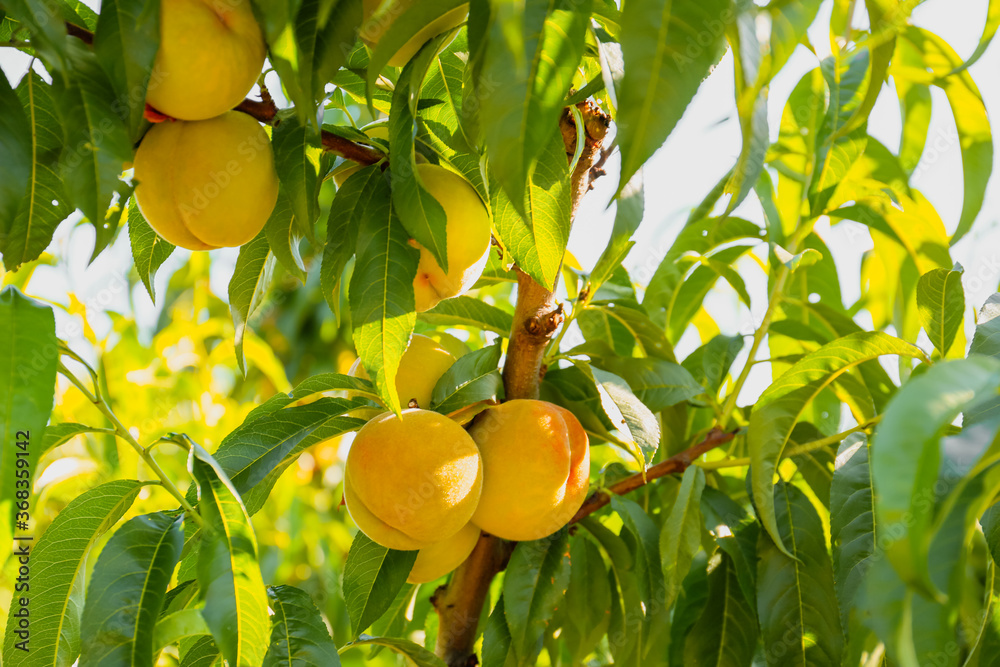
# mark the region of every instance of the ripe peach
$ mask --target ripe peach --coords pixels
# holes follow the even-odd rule
[[[402,407],[406,408],[411,400],[415,400],[418,407],[430,408],[433,390],[437,382],[456,360],[455,356],[433,339],[419,334],[414,334],[400,361],[395,383],[398,398]],[[366,379],[370,379],[359,358],[350,369],[349,375]]]
[[[484,481],[481,499],[472,519],[483,531],[505,539],[523,541],[543,538],[564,526],[580,507],[587,496],[589,473],[589,444],[586,432],[571,412],[545,401],[520,399],[510,401],[484,411],[469,431],[479,447],[483,462]]]
[[[273,154],[267,134],[258,122],[248,115],[233,110],[208,120],[164,122],[155,125],[146,133],[136,153],[134,173],[137,184],[135,194],[140,210],[153,229],[170,243],[193,250],[242,245],[257,235],[266,223],[277,201],[278,183]]]
[[[407,409],[399,416],[389,412],[377,416],[361,428],[353,442],[346,461],[344,486],[347,508],[358,528],[374,541],[392,549],[410,550],[421,549],[455,536],[469,521],[479,500],[483,477],[482,460],[475,442],[463,428],[443,415],[420,409]]]
[[[174,118],[186,120],[201,120],[215,117],[237,106],[251,89],[260,75],[266,52],[263,34],[253,14],[249,0],[171,0],[162,2],[160,8],[160,44],[150,78],[146,100],[156,110]]]
[[[462,5],[449,11],[423,28],[391,57],[388,64],[394,67],[401,67],[407,63],[427,41],[446,31],[463,24],[468,13],[468,5]],[[382,37],[399,17],[403,15],[418,0],[395,0],[381,16],[372,16],[383,0],[363,0],[363,22],[361,30],[361,37],[373,50]]]
[[[453,536],[419,550],[416,560],[407,579],[408,584],[426,583],[437,579],[451,572],[468,558],[475,546],[481,533],[480,529],[473,524],[469,523]]]
[[[473,187],[460,176],[440,166],[428,164],[418,164],[416,170],[426,189],[443,206],[447,219],[447,242],[448,272],[443,271],[431,253],[414,240],[410,242],[420,249],[420,259],[414,284],[416,311],[422,312],[432,308],[443,299],[460,295],[472,287],[482,274],[489,256],[491,237],[491,222],[489,213]]]

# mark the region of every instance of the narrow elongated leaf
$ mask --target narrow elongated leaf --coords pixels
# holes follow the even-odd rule
[[[573,78],[583,53],[592,0],[527,0],[522,3],[500,3],[493,6],[493,14],[478,81],[491,83],[487,93],[483,83],[479,85],[481,104],[479,114],[488,158],[496,178],[515,212],[533,221],[535,216],[526,208],[530,203],[525,192],[535,161],[554,144],[554,136],[563,144],[558,128],[559,117],[564,105],[564,96],[573,84]]]
[[[409,235],[431,254],[441,268],[447,273],[449,261],[447,235],[449,225],[446,212],[441,203],[433,196],[424,183],[416,163],[415,142],[415,109],[424,75],[429,65],[430,48],[405,67],[395,86],[389,120],[390,147],[393,157],[389,164],[392,177],[392,203],[397,216]],[[451,228],[458,231],[454,220]]]
[[[590,293],[595,293],[613,274],[635,244],[631,239],[638,228],[644,215],[644,200],[643,173],[640,168],[618,195],[615,221],[608,244],[595,265],[589,279]]]
[[[857,606],[857,597],[870,564],[869,560],[874,553],[879,533],[873,506],[873,491],[871,473],[869,465],[869,443],[863,435],[850,437],[841,444],[837,454],[836,466],[830,488],[830,526],[836,590],[841,612],[841,623],[843,628],[852,628],[851,616]]]
[[[559,600],[563,597],[570,578],[569,541],[567,529],[563,529],[548,538],[531,542],[522,542],[517,545],[507,567],[503,585],[503,591],[505,603],[504,613],[510,632],[512,646],[520,665],[533,665],[541,647],[542,636]]]
[[[429,324],[437,326],[469,326],[496,333],[502,336],[509,336],[513,323],[513,318],[511,314],[479,299],[467,296],[459,296],[440,301],[435,307],[418,315],[420,320]]]
[[[404,585],[416,558],[418,552],[391,550],[376,543],[360,531],[354,538],[345,566],[342,585],[353,634],[357,637],[388,610],[397,594]]]
[[[780,0],[767,4],[766,11],[770,14],[771,30],[769,41],[769,53],[765,54],[760,70],[762,84],[771,80],[786,63],[805,35],[808,28],[813,22],[821,4],[821,0]]]
[[[383,646],[410,660],[418,667],[445,667],[445,663],[431,652],[420,645],[406,639],[387,637],[374,637],[364,635],[341,648],[341,652],[348,648],[370,646]]]
[[[415,325],[415,301],[413,287],[419,256],[419,252],[408,244],[409,236],[394,212],[388,182],[372,178],[371,189],[365,193],[372,198],[372,204],[365,208],[358,235],[357,260],[350,287],[350,304],[355,345],[364,367],[378,388],[386,406],[398,413],[401,409],[394,385],[400,359]]]
[[[917,305],[921,323],[932,343],[942,357],[946,358],[964,318],[965,296],[961,281],[962,270],[935,269],[921,276],[917,285]]]
[[[767,88],[763,87],[765,74],[761,72],[764,55],[756,33],[756,11],[741,11],[736,16],[733,23],[726,32],[733,49],[736,86],[736,102],[741,129],[742,149],[726,186],[726,192],[732,196],[726,207],[727,214],[733,211],[745,198],[757,182],[764,165],[764,161],[769,143],[769,134],[767,112]]]
[[[367,86],[369,90],[374,89],[379,75],[400,50],[432,23],[447,15],[460,14],[463,0],[427,0],[409,5],[400,3],[388,6],[382,11],[376,10],[361,28],[363,36],[376,42],[367,69]],[[393,12],[399,15],[392,16]]]
[[[839,619],[840,615],[834,590],[833,569],[826,548],[824,531],[818,515],[805,495],[796,487],[780,482],[774,489],[777,524],[781,541],[788,546],[791,556],[766,534],[762,532],[758,543],[757,608],[765,652],[769,665],[780,667],[787,665],[818,667],[838,667],[841,663],[843,640]]]
[[[750,452],[753,496],[761,522],[779,548],[785,548],[775,523],[772,492],[774,472],[799,417],[821,391],[833,383],[840,375],[866,361],[890,354],[914,358],[924,357],[922,351],[906,342],[879,332],[858,332],[840,338],[803,357],[779,378],[761,395],[752,412],[747,439]]]
[[[21,189],[16,215],[2,218],[4,222],[0,223],[0,248],[6,270],[15,270],[23,263],[37,259],[48,245],[58,224],[68,216],[74,208],[67,200],[61,176],[57,171],[57,162],[64,143],[62,127],[51,87],[33,70],[25,74],[15,91],[30,124],[23,137],[30,140],[30,173],[27,187]]]
[[[132,142],[140,138],[147,87],[160,41],[160,0],[145,0],[135,1],[110,0],[102,2],[94,38],[94,49],[101,67],[105,70],[115,91],[117,103],[122,108]]]
[[[134,264],[141,280],[151,300],[155,303],[155,292],[153,284],[157,270],[176,248],[161,237],[151,228],[139,209],[133,197],[128,204],[128,231]]]
[[[445,414],[449,414],[470,404],[503,396],[503,381],[498,367],[502,353],[501,345],[498,341],[496,344],[465,354],[448,369],[435,385],[432,402],[433,409]]]
[[[592,540],[578,537],[570,541],[571,574],[564,604],[559,604],[563,614],[562,636],[571,654],[580,661],[593,650],[607,631],[609,619],[607,612],[611,603],[611,592],[604,561],[597,546]]]
[[[1000,293],[990,295],[981,310],[977,322],[976,330],[970,345],[969,354],[978,354],[988,356],[1000,357]]]
[[[684,647],[684,652],[686,664],[710,667],[745,667],[751,664],[757,642],[757,631],[756,614],[741,592],[735,565],[729,554],[724,554],[719,563],[708,575],[708,598],[702,615],[692,627]]]
[[[124,162],[131,161],[133,153],[125,123],[114,108],[115,92],[95,55],[77,40],[69,40],[74,66],[72,75],[54,76],[54,93],[64,132],[62,153],[59,163],[62,179],[72,206],[80,209],[98,229],[98,247],[94,250],[99,253],[111,238],[102,238],[100,231],[105,223],[105,214],[115,192],[125,188],[119,177]]]
[[[299,219],[292,213],[291,205],[284,190],[279,190],[278,199],[274,208],[264,227],[264,233],[267,239],[269,248],[277,260],[286,270],[297,278],[304,284],[306,280],[306,270],[299,247],[303,235],[297,223]]]
[[[929,530],[934,510],[934,488],[941,462],[940,439],[944,430],[963,410],[996,393],[1000,384],[1000,361],[977,355],[968,359],[940,362],[904,385],[889,405],[876,431],[871,454],[871,468],[876,496],[875,509],[877,522],[897,538],[885,549],[889,559],[904,581],[933,590],[928,569]],[[979,442],[979,452],[966,452],[970,468],[989,443]]]
[[[30,604],[30,652],[15,649],[18,610],[10,609],[4,645],[4,663],[15,666],[34,667],[40,664],[69,667],[77,660],[80,650],[80,624],[84,606],[86,561],[91,549],[130,507],[145,483],[134,480],[116,480],[93,488],[74,499],[59,513],[30,552],[32,574]]]
[[[221,667],[222,663],[222,657],[219,650],[212,637],[204,637],[193,640],[189,648],[185,649],[182,641],[180,667]]]
[[[192,637],[210,636],[210,630],[206,624],[200,608],[187,608],[161,616],[157,622],[154,632],[153,644],[154,652],[159,653],[163,648],[177,643],[184,639]]]
[[[742,336],[727,336],[719,335],[693,352],[682,361],[682,366],[690,373],[693,378],[714,393],[718,393],[723,384],[736,357],[743,348],[744,341]]]
[[[126,664],[136,667],[153,667],[154,629],[162,608],[169,583],[183,546],[183,517],[160,512],[133,518],[121,527],[103,548],[90,581],[81,627],[81,667]]]
[[[366,208],[376,203],[369,190],[377,187],[376,179],[383,179],[382,175],[378,167],[372,166],[358,171],[351,175],[338,190],[330,209],[327,225],[327,237],[323,252],[321,271],[321,285],[323,294],[335,315],[340,313],[340,282],[346,266],[356,250],[358,233],[361,223],[366,217]]]
[[[613,509],[622,517],[623,525],[620,535],[633,554],[644,623],[642,632],[640,656],[658,655],[665,648],[668,634],[671,601],[664,605],[663,596],[665,586],[660,545],[662,535],[658,526],[641,506],[627,498],[613,497],[611,503]]]
[[[551,287],[560,269],[569,235],[571,207],[570,178],[564,143],[560,134],[553,134],[543,148],[529,173],[529,179],[524,188],[525,201],[519,208],[506,192],[496,187],[491,194],[491,204],[498,238],[520,267],[542,285]]]
[[[676,3],[669,0],[636,0],[625,4],[622,14],[621,44],[625,63],[625,73],[618,91],[619,112],[617,120],[622,157],[620,189],[664,142],[678,121],[706,75],[722,54],[725,18],[733,13],[732,5],[726,0],[711,0],[695,3]]]
[[[705,527],[713,536],[720,547],[730,558],[741,589],[752,610],[756,608],[756,568],[758,536],[760,531],[759,524],[746,510],[719,490],[707,486],[703,491],[700,505]]]
[[[640,399],[650,411],[659,412],[665,408],[690,399],[702,393],[704,389],[684,367],[672,362],[651,358],[630,358],[610,356],[594,360],[595,365],[624,379],[636,397]]]
[[[6,111],[0,118],[0,153],[5,157],[0,163],[0,239],[10,233],[9,226],[14,219],[30,182],[33,168],[33,146],[32,127],[20,101],[5,76],[0,83],[0,106]],[[31,79],[30,71],[25,77]]]
[[[665,605],[669,608],[673,604],[680,589],[682,581],[686,577],[694,555],[700,546],[700,525],[701,521],[699,506],[702,492],[705,486],[704,472],[698,466],[690,466],[683,474],[680,490],[663,526],[660,538],[661,566],[664,575],[665,597]]]
[[[300,589],[290,586],[269,586],[267,590],[269,602],[274,614],[271,619],[271,640],[263,663],[264,667],[309,667],[316,665],[338,667],[340,662],[336,647],[318,610],[309,595]]]
[[[996,0],[989,0],[987,7],[987,13],[986,20],[981,37],[974,52],[958,67],[952,70],[951,75],[956,74],[969,68],[983,55],[993,39],[1000,25],[1000,1]]]
[[[243,351],[243,344],[250,317],[262,304],[271,286],[275,259],[270,250],[265,232],[261,231],[256,237],[241,247],[233,274],[228,287],[230,307],[235,329],[235,342],[237,361],[242,372],[246,374],[245,359]]]
[[[303,122],[296,114],[279,115],[280,121],[274,129],[272,135],[275,165],[287,203],[298,227],[304,234],[310,234],[319,213],[318,188],[318,176],[320,153],[320,144],[319,133],[314,123]]]
[[[102,428],[76,423],[60,423],[56,424],[49,424],[44,431],[44,436],[41,448],[40,457],[55,448],[67,442],[77,435],[87,433],[100,432]]]
[[[517,656],[512,647],[512,640],[505,614],[504,600],[502,594],[489,616],[484,629],[482,653],[483,661],[483,667],[518,667]]]
[[[258,561],[257,541],[248,513],[231,481],[216,461],[197,444],[191,446],[189,471],[199,487],[199,509],[204,522],[209,530],[203,531],[197,566],[199,584],[205,604],[203,615],[222,654],[231,665],[255,665],[263,662],[266,646],[259,640],[266,635],[270,626],[267,610],[267,598]]]

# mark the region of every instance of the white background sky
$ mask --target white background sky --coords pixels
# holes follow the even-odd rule
[[[740,136],[733,95],[733,62],[728,53],[704,84],[664,147],[646,164],[646,215],[626,264],[637,282],[647,281],[691,210],[732,166],[740,150]],[[63,223],[48,251],[63,258],[58,267],[39,267],[28,289],[32,294],[66,305],[69,290],[88,306],[88,319],[100,335],[110,322],[103,315],[104,309],[134,313],[140,323],[151,324],[158,314],[141,284],[134,288],[131,306],[122,279],[133,265],[126,233],[91,266],[86,266],[93,246],[93,228]],[[954,123],[944,94],[934,88],[934,107],[927,147],[913,185],[930,199],[951,232],[957,223],[962,204],[961,156]],[[979,308],[1000,282],[999,176],[995,173],[988,189],[984,207],[972,231],[952,251],[953,258],[964,266],[968,313]],[[929,0],[915,9],[912,22],[940,34],[965,59],[975,49],[985,20],[987,0]],[[616,159],[609,160],[609,174],[586,199],[572,233],[570,248],[585,269],[592,267],[610,234],[613,211],[605,207],[615,188]],[[852,303],[860,294],[859,272],[862,253],[872,247],[867,235],[850,234],[850,222],[831,227],[821,222],[817,229],[837,259],[845,302]],[[769,117],[772,140],[776,135],[785,100],[801,76],[818,64],[817,58],[801,46],[770,86]],[[994,44],[970,70],[984,97],[991,118],[995,123],[1000,104],[1000,46]],[[869,133],[895,152],[899,145],[900,119],[895,91],[884,90],[870,118]],[[725,334],[752,333],[753,321],[738,314],[737,298],[726,286],[715,290],[706,303]],[[214,250],[212,288],[224,300],[237,249]],[[763,275],[751,260],[740,266],[754,302],[753,320],[758,322],[765,306]],[[25,73],[30,59],[12,48],[0,48],[0,67],[14,86]],[[809,36],[821,57],[829,54],[827,28],[832,2],[825,2]],[[165,294],[167,278],[187,261],[188,252],[177,249],[161,269],[156,280],[157,294]],[[763,216],[752,193],[735,213],[759,222]],[[767,384],[767,376],[752,378],[740,403],[748,401]],[[691,350],[698,342],[690,332],[679,347],[681,355]],[[859,3],[855,26],[866,26],[863,3]],[[60,336],[67,337],[69,320],[59,313]],[[996,149],[994,172],[1000,172],[1000,149]]]

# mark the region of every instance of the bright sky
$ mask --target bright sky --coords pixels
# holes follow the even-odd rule
[[[688,212],[731,167],[741,148],[733,94],[733,64],[728,54],[703,85],[670,139],[646,166],[646,214],[627,264],[635,281],[645,284],[676,235]],[[94,240],[90,225],[75,227],[67,223],[61,226],[49,250],[64,259],[58,267],[39,267],[29,287],[33,294],[67,305],[66,293],[73,290],[88,307],[88,319],[99,335],[110,325],[103,310],[130,311],[124,277],[133,265],[126,233],[90,267],[86,266]],[[914,185],[930,199],[950,229],[954,229],[962,206],[961,155],[954,124],[944,94],[934,89],[934,110],[928,143]],[[1000,282],[1000,229],[996,212],[1000,199],[997,173],[993,175],[982,212],[972,231],[951,252],[966,269],[964,281],[969,309],[979,308]],[[987,0],[929,0],[915,9],[912,22],[937,32],[965,58],[975,49],[985,20]],[[609,235],[614,212],[604,209],[616,185],[614,176],[608,176],[588,196],[575,224],[569,247],[586,269],[593,266]],[[816,228],[837,258],[845,301],[849,304],[858,298],[861,253],[871,248],[870,238],[851,232],[851,222],[832,227],[822,223]],[[819,63],[814,56],[801,46],[770,87],[769,119],[773,139],[788,95],[801,76]],[[971,69],[994,121],[1000,108],[1000,47],[994,44]],[[884,90],[869,121],[869,132],[892,150],[898,149],[900,121],[894,90]],[[719,287],[709,298],[707,306],[725,333],[751,333],[755,324],[738,313],[736,296],[726,287]],[[224,299],[237,249],[213,250],[212,289]],[[758,322],[765,306],[763,275],[749,260],[741,268],[754,301],[754,320]],[[14,85],[28,68],[29,59],[12,48],[0,49],[0,67]],[[142,324],[153,324],[158,312],[140,284],[131,295],[136,317]],[[823,56],[829,49],[826,31],[832,2],[825,3],[809,37]],[[161,269],[156,280],[157,294],[164,294],[169,275],[186,262],[188,251],[177,250]],[[752,193],[736,214],[759,222],[763,216]],[[768,377],[751,378],[741,404],[766,385]],[[699,343],[693,334],[687,334],[678,349],[684,355]],[[59,315],[60,336],[71,338],[68,317]],[[863,3],[859,3],[855,25],[866,25]],[[614,175],[618,162],[612,157],[608,171]]]

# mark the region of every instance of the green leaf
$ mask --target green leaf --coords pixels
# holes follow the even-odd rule
[[[843,639],[834,587],[833,569],[827,551],[823,526],[808,498],[797,487],[781,482],[773,488],[779,541],[774,543],[766,533],[761,533],[758,546],[757,608],[764,646],[768,648],[769,666],[806,665],[818,667],[840,667],[843,648]],[[780,547],[781,542],[789,546],[790,554]]]
[[[513,324],[513,318],[511,314],[477,298],[463,295],[441,301],[432,309],[419,314],[418,318],[423,322],[436,326],[467,326],[493,332],[505,337],[510,335]]]
[[[30,652],[15,650],[17,618],[13,609],[9,614],[3,652],[5,664],[28,667],[43,664],[55,667],[69,667],[75,663],[80,651],[80,626],[84,603],[87,558],[92,548],[129,508],[146,482],[131,480],[116,480],[90,489],[73,500],[57,515],[31,551],[31,567],[36,574],[45,575],[32,577],[30,601],[31,634]]]
[[[918,310],[921,322],[932,343],[942,357],[946,357],[964,320],[965,300],[964,290],[961,281],[963,271],[960,267],[956,270],[936,269],[923,274],[918,281],[916,293]]]
[[[607,612],[611,603],[611,592],[605,564],[598,547],[589,539],[579,536],[570,541],[571,576],[564,601],[559,606],[563,613],[563,631],[561,637],[577,663],[583,660],[597,645],[607,631],[609,619]]]
[[[463,0],[425,0],[421,2],[409,4],[401,3],[387,6],[383,11],[376,10],[361,28],[364,36],[372,25],[378,30],[387,23],[388,27],[379,36],[373,49],[367,70],[367,86],[369,90],[374,89],[378,78],[395,54],[431,24],[464,4]]]
[[[205,603],[202,613],[222,654],[229,663],[235,665],[256,665],[262,663],[266,647],[261,641],[270,626],[267,609],[267,599],[258,560],[258,545],[249,515],[232,483],[215,459],[196,444],[192,444],[188,465],[189,471],[199,488],[199,509],[207,530],[202,531],[197,568],[199,586]]]
[[[260,307],[271,288],[271,282],[274,276],[274,257],[268,244],[266,232],[262,231],[241,248],[232,277],[229,281],[229,311],[233,317],[233,326],[236,330],[236,360],[240,366],[240,370],[246,375],[246,358],[243,353],[243,343],[250,321],[250,316]]]
[[[181,667],[222,667],[222,656],[212,637],[204,637],[193,641],[187,651],[182,644],[181,657],[180,663]]]
[[[5,157],[0,163],[0,239],[10,233],[9,226],[15,217],[29,185],[34,165],[33,152],[33,129],[20,101],[5,76],[0,83],[0,105],[5,111],[0,118],[0,151]],[[32,76],[30,71],[24,78],[30,80]],[[7,262],[13,268],[17,267],[13,262]]]
[[[389,118],[390,148],[393,158],[390,162],[390,170],[392,178],[392,204],[398,218],[409,235],[431,254],[443,271],[448,272],[447,214],[445,210],[425,186],[416,163],[415,142],[415,106],[420,94],[420,87],[429,63],[427,59],[431,52],[427,48],[404,68],[395,86]]]
[[[31,489],[42,447],[47,423],[53,406],[59,351],[52,308],[25,296],[14,287],[9,286],[0,292],[0,467],[5,473],[0,480],[0,518],[13,528],[17,509],[14,503],[16,489]],[[25,471],[23,478],[18,471]]]
[[[64,71],[68,66],[70,57],[66,26],[63,20],[51,20],[55,17],[64,17],[63,8],[69,8],[59,0],[5,0],[4,9],[8,17],[15,19],[30,30],[32,47],[38,52],[49,71]]]
[[[864,362],[889,354],[913,358],[924,358],[923,352],[908,343],[880,332],[857,332],[838,339],[805,356],[775,381],[761,396],[752,410],[747,438],[751,462],[752,493],[761,522],[779,548],[785,549],[775,519],[772,490],[774,474],[793,429],[802,413],[822,390],[829,386],[842,374]]]
[[[955,243],[967,233],[981,210],[993,165],[993,144],[989,121],[981,94],[968,71],[961,70],[962,60],[943,39],[931,32],[914,26],[907,26],[900,38],[911,43],[923,56],[923,66],[930,70],[930,81],[922,70],[918,73],[908,69],[898,73],[899,76],[937,85],[945,92],[955,120],[962,157],[964,195],[962,211],[955,231],[950,242]],[[956,69],[960,70],[959,74],[950,75]]]
[[[305,265],[301,256],[299,245],[302,238],[302,233],[296,224],[297,218],[293,213],[285,191],[280,189],[276,205],[264,226],[264,232],[270,250],[281,265],[304,284],[307,278]]]
[[[685,358],[682,365],[692,376],[696,381],[711,391],[713,395],[717,394],[723,384],[736,357],[743,348],[744,341],[742,336],[727,336],[719,335],[697,349]]]
[[[183,609],[161,616],[157,623],[154,631],[153,644],[154,655],[166,647],[177,643],[184,639],[191,637],[210,636],[210,630],[206,624],[200,608],[193,607]]]
[[[675,363],[653,358],[640,358],[611,356],[595,359],[593,364],[624,379],[637,398],[643,402],[650,411],[658,412],[667,407],[689,400],[702,393],[704,389],[684,367]]]
[[[780,246],[775,246],[774,251],[778,260],[792,272],[815,265],[822,260],[823,256],[820,252],[814,249],[807,249],[793,256],[786,250]]]
[[[504,614],[510,631],[512,646],[520,665],[533,665],[541,647],[542,635],[569,583],[570,575],[569,544],[568,532],[564,529],[542,540],[518,543],[507,566],[503,584],[503,592],[505,603]]]
[[[503,596],[501,595],[489,616],[484,629],[482,649],[483,667],[517,667],[518,663],[516,655],[512,648],[512,639],[505,614],[504,601]]]
[[[349,648],[368,646],[383,646],[410,660],[418,667],[445,667],[445,663],[425,648],[409,640],[389,637],[371,637],[363,634],[361,637],[343,646],[340,650],[342,652]]]
[[[771,80],[787,62],[798,45],[806,35],[807,29],[813,22],[821,4],[821,0],[779,0],[769,3],[765,9],[770,14],[771,28],[769,43],[769,53],[765,53],[760,70],[760,78],[761,84]]]
[[[248,512],[253,515],[262,507],[278,478],[303,450],[312,445],[363,426],[366,420],[351,414],[369,405],[364,400],[324,397],[305,405],[284,408],[292,401],[313,393],[304,389],[301,394],[298,388],[292,397],[281,394],[251,413],[242,425],[225,437],[213,456],[243,498]],[[347,381],[322,382],[320,391],[341,390],[358,391],[358,384]],[[362,387],[367,387],[367,393],[372,391],[370,384],[364,383]],[[334,376],[335,380],[346,376]]]
[[[282,585],[267,587],[268,600],[274,613],[271,619],[271,641],[263,663],[264,667],[275,667],[283,665],[289,667],[309,667],[316,665],[338,667],[340,662],[336,647],[319,611],[308,594],[292,586]]]
[[[183,516],[160,512],[134,517],[117,530],[102,550],[91,577],[80,630],[82,641],[80,666],[111,666],[127,664],[136,667],[151,667],[154,663],[154,631],[174,568],[179,560],[183,544]]]
[[[502,244],[521,268],[542,285],[551,288],[560,269],[568,240],[571,223],[571,205],[570,176],[562,134],[553,134],[533,165],[523,189],[524,202],[519,207],[502,188],[493,188],[491,202],[497,235]]]
[[[85,433],[92,433],[101,432],[103,428],[76,423],[67,423],[50,424],[46,427],[41,448],[39,455],[40,457],[57,447],[67,442],[76,436]]]
[[[769,145],[769,131],[767,113],[768,90],[764,85],[761,69],[765,57],[756,33],[757,11],[740,11],[726,31],[734,54],[736,103],[741,130],[742,145],[741,152],[726,184],[725,193],[732,195],[726,207],[726,214],[731,213],[745,198],[758,181]]]
[[[98,62],[107,74],[115,91],[116,104],[127,109],[127,113],[121,113],[127,121],[128,135],[133,142],[138,141],[141,135],[147,86],[160,42],[160,0],[109,0],[102,3],[93,42]]]
[[[474,403],[503,397],[503,381],[499,368],[502,351],[500,341],[494,344],[464,355],[455,362],[438,381],[434,389],[431,408],[444,414],[448,414]]]
[[[0,249],[6,270],[16,270],[22,263],[36,260],[49,244],[56,228],[73,210],[66,197],[61,176],[56,171],[58,159],[64,143],[62,128],[51,86],[45,83],[37,73],[30,71],[21,79],[16,91],[30,124],[23,138],[30,139],[30,173],[27,187],[20,190],[20,200],[15,216],[0,218]]]
[[[665,141],[711,68],[721,57],[724,47],[724,24],[733,12],[731,3],[726,0],[709,0],[697,3],[676,3],[669,0],[634,0],[625,4],[622,14],[620,39],[625,63],[625,73],[618,91],[618,138],[622,155],[620,190]]]
[[[415,301],[413,288],[419,257],[419,252],[408,244],[409,235],[400,223],[392,206],[389,185],[382,179],[375,180],[375,172],[370,172],[371,188],[365,191],[372,199],[371,204],[365,208],[358,233],[357,259],[349,290],[354,342],[363,365],[379,390],[385,405],[398,414],[401,408],[395,387],[395,379],[401,357],[406,348],[415,324]]]
[[[622,437],[622,441],[636,460],[641,470],[649,465],[658,449],[660,441],[660,429],[658,420],[651,410],[642,403],[625,380],[612,373],[589,367],[585,369],[592,377],[601,395],[601,404],[606,414]]]
[[[665,594],[665,603],[668,608],[672,606],[680,590],[682,582],[687,575],[694,555],[700,547],[700,528],[701,520],[699,506],[705,483],[704,472],[698,466],[690,466],[684,473],[678,495],[665,520],[660,537],[661,567],[663,571]]]
[[[388,610],[398,592],[404,585],[417,555],[417,551],[402,551],[392,550],[376,543],[359,531],[355,537],[350,549],[344,569],[342,586],[353,635],[357,637]]]
[[[986,20],[980,40],[975,50],[961,65],[954,69],[948,74],[952,75],[957,74],[967,69],[977,62],[987,49],[1000,26],[1000,1],[996,0],[989,0],[987,7],[987,13]]]
[[[644,202],[643,172],[641,168],[635,173],[630,181],[617,197],[617,207],[613,229],[608,244],[595,265],[588,279],[590,293],[594,294],[604,283],[608,281],[624,260],[635,243],[631,239],[638,228],[644,215]]]
[[[721,549],[729,556],[743,594],[752,609],[756,609],[757,546],[760,527],[756,520],[742,507],[722,492],[712,487],[706,487],[702,493],[700,506],[705,528],[710,532]]]
[[[321,285],[324,296],[332,311],[339,316],[340,308],[340,284],[345,268],[356,249],[359,228],[369,206],[376,203],[372,195],[382,177],[380,168],[374,166],[361,169],[348,177],[342,186],[338,189],[330,209],[327,225],[327,237],[323,252],[321,271]]]
[[[77,40],[70,40],[74,71],[70,74],[55,76],[53,88],[57,108],[61,118],[64,133],[62,154],[59,161],[64,186],[73,206],[82,210],[84,214],[98,229],[98,245],[94,254],[103,249],[100,231],[105,223],[105,215],[115,192],[124,189],[124,185],[119,179],[124,163],[132,160],[133,150],[124,121],[114,109],[115,91],[93,53]],[[107,246],[108,238],[102,242]]]
[[[976,323],[976,332],[969,347],[969,354],[981,354],[988,357],[1000,357],[1000,318],[1000,294],[991,294],[979,312],[979,317]]]
[[[658,526],[642,507],[627,498],[613,497],[611,501],[612,508],[622,517],[623,525],[620,536],[633,554],[641,604],[640,609],[644,614],[640,655],[645,658],[659,653],[666,645],[670,616],[670,605],[663,602],[665,582],[661,564],[663,560],[660,547],[661,534]]]
[[[859,593],[862,589],[864,578],[874,554],[879,531],[874,512],[873,501],[874,494],[869,463],[869,443],[864,435],[855,435],[842,442],[837,454],[837,465],[832,479],[830,493],[830,527],[836,591],[840,607],[842,627],[849,630],[852,626],[851,617],[857,607]]]
[[[559,143],[562,162],[566,166],[565,148],[559,130],[560,115],[563,111],[565,95],[573,85],[573,79],[584,51],[592,4],[591,0],[526,0],[520,3],[500,3],[492,6],[493,14],[478,76],[481,105],[478,109],[489,163],[513,210],[535,224],[538,214],[531,209],[532,196],[527,193],[528,182],[540,176],[532,174],[535,161],[540,159],[555,166],[554,157],[540,158]],[[549,165],[542,177],[554,183]],[[544,277],[541,284],[552,285]]]
[[[293,113],[279,114],[279,120],[272,133],[272,144],[276,169],[284,193],[287,198],[288,211],[281,213],[286,219],[289,214],[293,215],[298,229],[306,235],[311,235],[313,226],[319,215],[318,178],[320,155],[320,136],[316,126],[303,121]],[[280,211],[277,206],[271,218]]]
[[[134,198],[129,201],[127,213],[129,238],[135,267],[151,299],[155,304],[155,296],[154,279],[157,270],[176,248],[157,234],[149,225],[143,216]]]
[[[944,431],[961,412],[996,394],[1000,383],[1000,361],[978,355],[967,359],[939,362],[905,384],[890,403],[875,433],[871,454],[872,479],[876,490],[875,510],[877,523],[890,528],[895,539],[886,548],[887,556],[904,581],[933,592],[927,561],[935,503],[926,501],[927,492],[937,482],[941,459],[940,440]],[[979,443],[980,452],[971,451],[964,454],[970,468],[988,443]]]
[[[752,663],[758,635],[756,614],[741,592],[735,566],[731,557],[724,553],[719,563],[708,575],[708,598],[704,610],[696,623],[692,626],[684,646],[684,653],[686,664],[710,667],[744,667]]]

